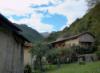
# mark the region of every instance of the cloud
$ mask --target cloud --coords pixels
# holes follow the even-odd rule
[[[5,14],[21,14],[19,15],[24,14],[26,14],[28,10],[28,13],[31,12],[31,8],[29,8],[30,2],[26,0],[8,0],[10,1],[6,0],[0,0],[0,11]]]
[[[48,13],[52,15],[56,14],[60,15],[65,16],[68,18],[68,24],[67,22],[65,26],[64,24],[60,29],[63,29],[64,27],[69,25],[78,18],[82,17],[85,14],[87,9],[85,0],[78,0],[80,1],[72,0],[8,0],[10,1],[6,0],[0,0],[0,12],[10,19],[13,22],[21,24],[26,24],[31,27],[39,31],[40,32],[47,31],[45,32],[50,32],[54,30],[55,30],[56,26],[60,26],[58,25],[52,25],[52,23],[44,23],[40,21],[46,16],[43,15],[46,15]]]
[[[33,4],[29,7],[34,8],[42,8],[53,7],[58,5],[64,2],[64,0],[52,0],[50,1],[48,0],[48,3],[46,4],[36,5],[38,4]]]
[[[46,5],[50,4],[49,5],[53,4],[54,5],[59,3],[63,1],[64,0],[8,0],[10,1],[6,0],[0,0],[0,10],[2,13],[6,13],[7,14],[7,13],[12,14],[12,13],[21,14],[31,13],[33,11],[31,10],[35,10],[30,7],[32,5],[37,5],[38,7],[38,5],[42,6]],[[6,12],[6,11],[7,11],[8,12]]]
[[[41,23],[41,19],[43,15],[39,14],[34,11],[34,9],[30,8],[31,4],[35,4],[39,5],[46,4],[49,2],[45,0],[30,0],[32,1],[28,0],[8,0],[10,1],[4,0],[0,0],[0,12],[5,15],[5,16],[9,18],[9,20],[10,20],[15,23],[22,24],[26,24],[31,27],[35,29],[40,32],[46,32],[44,31],[51,32],[52,31],[54,26],[53,25],[45,24]],[[48,0],[51,1],[53,2],[53,0]]]
[[[48,11],[51,13],[55,13],[62,14],[66,16],[67,16],[68,20],[68,23],[65,25],[69,25],[78,18],[82,17],[86,12],[87,10],[87,6],[85,0],[77,0],[79,1],[71,0],[65,0],[65,2],[61,4],[60,5],[53,8],[49,8]]]
[[[55,6],[53,3],[49,2],[49,4],[35,5],[33,4],[29,7],[34,8],[38,8],[49,7]]]
[[[53,32],[52,31],[54,27],[53,25],[46,24],[42,24],[41,21],[42,15],[40,14],[41,15],[37,14],[33,14],[32,13],[31,18],[24,18],[17,21],[15,20],[11,17],[9,17],[9,21],[10,20],[15,23],[22,24],[26,24],[30,27],[32,27],[36,30],[40,32],[45,32],[45,31],[49,32]]]

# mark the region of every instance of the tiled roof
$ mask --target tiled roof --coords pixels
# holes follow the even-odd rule
[[[72,36],[64,38],[62,36],[62,38],[58,40],[58,39],[55,41],[50,43],[54,43],[63,41],[73,39],[77,38],[85,34],[89,34],[94,37],[96,37],[94,35],[89,32],[85,32],[81,33],[77,35]]]

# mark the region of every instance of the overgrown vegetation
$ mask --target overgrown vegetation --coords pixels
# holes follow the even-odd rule
[[[24,73],[32,73],[32,69],[30,65],[25,65],[24,69]]]
[[[37,43],[39,44],[34,44],[34,47],[30,50],[32,51],[30,51],[33,59],[35,59],[34,63],[34,69],[33,67],[34,71],[39,71],[41,73],[45,71],[45,67],[44,66],[46,62],[44,62],[46,61],[42,58],[45,57],[48,52],[49,49],[47,45],[43,43]],[[34,57],[35,55],[35,58]]]
[[[71,61],[75,61],[75,57],[76,57],[74,52],[72,48],[52,48],[49,52],[47,56],[47,59],[50,64],[59,64],[57,65],[73,62]]]
[[[96,52],[96,56],[97,54],[99,61],[100,59],[100,50]]]
[[[90,47],[86,47],[86,48],[78,46],[74,46],[72,47],[76,53],[81,54],[88,54],[86,53],[90,54],[88,53],[93,53],[98,50],[96,49],[98,48],[92,47],[94,46]]]

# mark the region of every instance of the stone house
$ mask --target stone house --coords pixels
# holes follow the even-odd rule
[[[11,22],[7,19],[1,14],[0,15],[0,73],[24,73],[24,63],[23,65],[24,61],[23,63],[24,59],[24,45],[25,41],[29,42],[25,37],[18,33],[22,31]]]
[[[94,45],[95,39],[94,35],[88,32],[83,32],[85,33],[81,33],[77,35],[72,36],[65,38],[61,37],[63,38],[59,38],[55,41],[50,43],[53,47],[57,48],[62,47],[67,47],[68,48],[72,46],[76,46],[89,47]]]
[[[89,48],[87,49],[92,49],[93,45],[94,47],[95,40],[95,36],[89,32],[83,32],[85,33],[81,33],[77,35],[72,36],[65,38],[61,37],[63,38],[59,38],[55,41],[50,43],[53,48],[71,48],[73,46],[79,46],[83,48],[87,48],[85,49]],[[83,58],[87,61],[89,61],[88,57],[89,58],[92,60],[93,59],[96,60],[96,56],[93,54],[85,53],[87,54],[80,55],[82,54],[78,54],[78,57],[83,59]],[[92,58],[92,57],[93,57],[94,58]]]

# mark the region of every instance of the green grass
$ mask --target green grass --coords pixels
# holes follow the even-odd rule
[[[48,73],[100,73],[100,60],[99,62],[95,62],[87,63],[84,65],[74,64],[70,64],[62,65],[61,68],[55,68],[55,67],[54,65],[54,69],[47,72]]]

